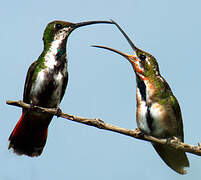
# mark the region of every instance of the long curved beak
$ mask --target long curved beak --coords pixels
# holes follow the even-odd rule
[[[132,63],[136,63],[137,60],[138,62],[138,60],[135,55],[129,55],[115,49],[109,47],[97,45],[92,45],[92,47],[94,47],[106,49],[110,51],[114,52],[122,56],[128,60],[128,61]]]
[[[122,56],[126,58],[128,60],[133,64],[134,63],[135,65],[136,61],[140,61],[139,60],[136,55],[136,53],[138,49],[130,39],[128,36],[123,30],[115,21],[111,20],[111,23],[116,25],[118,29],[119,29],[126,39],[130,45],[134,52],[134,55],[129,55],[115,49],[104,46],[94,45],[91,46],[94,47],[101,48],[109,50],[121,55]]]
[[[134,52],[136,52],[138,49],[130,39],[128,36],[118,24],[113,20],[111,20],[112,23],[116,25],[118,29],[119,29],[126,39],[130,45]]]
[[[87,22],[83,22],[75,23],[71,26],[73,30],[80,27],[94,24],[98,24],[102,23],[107,24],[115,24],[111,21],[85,21]]]

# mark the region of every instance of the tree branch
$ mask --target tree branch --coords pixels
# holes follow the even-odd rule
[[[178,138],[174,138],[170,140],[164,139],[160,139],[147,135],[143,134],[139,129],[132,130],[116,126],[106,123],[102,120],[98,118],[93,119],[81,117],[76,116],[61,112],[61,113],[60,117],[76,122],[95,127],[97,128],[106,130],[111,131],[129,136],[138,139],[148,141],[153,143],[166,144],[176,149],[180,149],[186,152],[201,156],[201,146],[198,142],[198,146],[195,146],[187,144],[180,142]],[[57,115],[57,109],[53,108],[45,108],[37,106],[33,106],[33,107],[29,104],[27,104],[22,101],[6,101],[7,104],[27,109],[31,109],[31,110],[39,112],[44,112],[49,113],[53,115]]]

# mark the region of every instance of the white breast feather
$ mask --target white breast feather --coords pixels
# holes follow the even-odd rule
[[[150,133],[150,130],[147,123],[146,115],[147,111],[147,107],[145,102],[144,102],[142,103],[141,103],[140,107],[141,111],[140,111],[138,123],[140,123],[138,125],[140,129],[148,134]]]
[[[40,71],[37,76],[35,83],[32,87],[30,92],[33,96],[37,96],[41,91],[46,84],[44,83],[46,83],[45,79],[46,73],[52,73],[52,71],[55,67],[57,65],[57,61],[55,59],[56,54],[58,53],[58,49],[63,41],[66,37],[67,34],[65,29],[59,33],[55,36],[54,40],[51,45],[50,48],[44,57],[45,59],[44,66],[45,64],[46,68]],[[62,87],[63,83],[63,76],[61,72],[57,73],[59,74],[54,74],[53,78],[57,86],[57,87],[53,93],[52,96],[53,101],[51,102],[58,104],[60,103],[60,99],[62,91]],[[67,70],[67,65],[66,63],[63,72],[64,76],[66,76]]]
[[[31,91],[31,95],[32,93],[34,97],[35,96],[41,91],[41,88],[44,84],[45,73],[43,69],[42,71],[39,72],[34,85],[33,84]]]
[[[163,134],[164,128],[163,126],[165,126],[161,123],[163,123],[163,120],[165,111],[164,111],[162,106],[161,105],[157,103],[153,103],[150,109],[150,115],[152,116],[153,120],[152,126],[154,127],[153,135],[157,136],[161,136],[159,135]]]
[[[58,48],[66,37],[67,33],[66,35],[66,30],[64,29],[54,37],[54,40],[51,45],[45,57],[45,66],[50,67],[48,68],[53,69],[56,64],[57,66],[57,60],[56,62],[55,57],[58,52]]]

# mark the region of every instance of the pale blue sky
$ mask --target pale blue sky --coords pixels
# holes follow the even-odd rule
[[[166,0],[126,0],[122,1],[110,0],[92,1],[88,0],[80,1],[76,0],[70,1],[59,0],[55,1],[46,0],[42,1],[27,1],[1,1],[0,12],[1,21],[0,36],[1,41],[0,46],[1,52],[0,57],[2,65],[0,73],[1,77],[1,100],[0,107],[2,114],[0,125],[0,167],[0,179],[5,180],[42,180],[47,179],[72,180],[83,179],[110,180],[135,179],[174,180],[201,179],[201,158],[194,155],[188,154],[191,166],[188,170],[188,174],[184,176],[178,175],[164,164],[149,143],[118,134],[101,130],[61,119],[54,118],[49,128],[48,140],[41,156],[37,158],[30,158],[26,156],[18,156],[7,149],[9,136],[21,114],[21,109],[6,105],[4,101],[22,99],[25,78],[28,67],[39,56],[43,49],[42,36],[46,24],[54,20],[64,20],[74,22],[93,20],[104,20],[115,19],[127,33],[138,47],[147,51],[158,59],[161,73],[168,82],[179,101],[183,114],[185,142],[195,144],[200,141],[200,129],[201,123],[200,119],[201,81],[201,59],[200,55],[201,49],[201,13],[200,9],[201,4],[199,0],[184,1]],[[98,25],[81,27],[72,33],[69,39],[67,48],[69,61],[69,70],[70,76],[67,90],[61,105],[62,111],[73,114],[93,118],[99,117],[108,123],[131,129],[137,128],[135,115],[136,107],[135,88],[136,84],[132,66],[123,58],[113,53],[90,47],[91,44],[105,45],[115,48],[127,53],[132,52],[128,44],[114,25]]]

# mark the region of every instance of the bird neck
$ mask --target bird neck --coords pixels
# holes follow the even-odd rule
[[[136,75],[137,89],[137,98],[138,104],[142,101],[146,102],[147,105],[149,105],[155,102],[158,102],[167,98],[172,92],[168,84],[163,77],[159,76],[149,77],[150,78],[146,77],[143,81],[138,75]]]
[[[56,37],[55,36],[54,41],[50,42],[52,43],[47,44],[44,46],[44,50],[42,54],[41,55],[45,66],[50,68],[51,69],[52,69],[59,64],[63,64],[67,61],[66,52],[66,47],[67,37],[59,36],[60,37]]]

